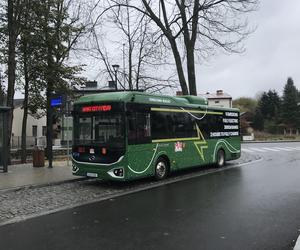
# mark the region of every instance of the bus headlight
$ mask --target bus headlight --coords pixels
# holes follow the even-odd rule
[[[124,172],[122,168],[118,168],[120,169],[114,169],[114,171],[113,171],[115,175],[120,177],[123,176],[123,172]]]
[[[115,178],[123,178],[124,176],[124,168],[115,168],[109,171],[108,172],[109,175]]]
[[[79,168],[74,164],[72,164],[72,172],[75,173],[79,171]]]

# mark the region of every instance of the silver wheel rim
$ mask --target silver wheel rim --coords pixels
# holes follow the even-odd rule
[[[165,176],[166,172],[166,164],[163,162],[161,161],[157,163],[156,168],[156,173],[157,177],[161,178]]]
[[[218,155],[218,164],[219,166],[223,166],[224,164],[224,160],[225,162],[224,158],[224,154],[221,150]]]

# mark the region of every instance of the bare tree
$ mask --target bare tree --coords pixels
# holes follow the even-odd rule
[[[116,7],[114,1],[108,0],[98,10],[99,15],[94,15],[92,34],[95,42],[93,46],[97,52],[94,56],[103,62],[105,70],[100,73],[107,73],[110,79],[114,81],[114,75],[111,66],[111,62],[120,61],[124,60],[122,70],[118,73],[123,76],[118,79],[118,85],[124,89],[137,90],[142,89],[151,90],[160,90],[166,88],[174,88],[177,84],[172,77],[168,76],[164,73],[159,76],[159,69],[162,69],[170,64],[167,60],[166,52],[168,52],[160,43],[160,33],[157,28],[152,23],[152,21],[146,13],[138,12],[129,7],[133,0],[125,0],[121,1],[128,7]],[[161,88],[150,88],[158,83]],[[106,33],[106,30],[111,31]]]
[[[178,77],[183,94],[197,95],[195,69],[196,56],[214,51],[219,48],[229,52],[242,52],[244,48],[240,46],[242,41],[248,36],[250,32],[247,21],[243,17],[244,14],[256,9],[258,0],[177,0],[173,1],[161,0],[155,2],[150,0],[142,0],[140,6],[133,4],[129,4],[123,0],[111,0],[115,3],[110,7],[118,7],[131,8],[148,16],[157,26],[168,43],[172,51],[176,66]],[[186,80],[185,71],[187,72],[187,78]]]

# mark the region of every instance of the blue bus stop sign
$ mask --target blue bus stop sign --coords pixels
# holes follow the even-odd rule
[[[51,98],[50,103],[51,107],[57,107],[62,106],[63,102],[63,100],[62,96],[56,96],[58,97]]]

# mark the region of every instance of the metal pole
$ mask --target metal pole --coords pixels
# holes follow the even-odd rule
[[[66,120],[67,118],[66,124],[67,130],[66,128],[67,132],[66,136],[67,140],[67,166],[69,166],[69,154],[70,156],[69,147],[69,104],[67,99],[66,103],[67,115]]]
[[[124,87],[126,91],[126,85],[125,70],[125,43],[123,43],[123,73]]]
[[[8,172],[8,154],[10,154],[9,148],[4,146],[8,144],[7,143],[8,135],[7,137],[8,125],[7,121],[8,115],[8,111],[5,111],[3,114],[2,125],[3,129],[2,134],[3,132],[3,152],[2,150],[3,158],[3,172]]]
[[[115,70],[115,89],[118,90],[117,83],[117,70]]]

